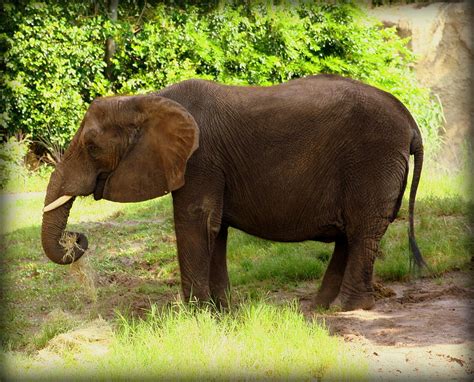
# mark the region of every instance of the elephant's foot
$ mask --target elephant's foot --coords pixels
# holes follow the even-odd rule
[[[321,308],[326,309],[328,309],[333,301],[334,301],[334,296],[319,292],[313,299],[312,302],[312,308],[315,309]]]
[[[217,296],[212,296],[211,299],[211,303],[215,306],[217,310],[222,311],[226,310],[230,305],[230,299],[226,293],[225,295]]]
[[[188,303],[200,308],[211,308],[211,310],[222,311],[226,310],[230,305],[230,299],[228,293],[219,293],[218,295],[212,294],[206,289],[199,289],[195,288],[194,293],[186,294],[183,292],[182,296],[182,300],[186,303]]]
[[[187,283],[182,282],[182,300],[186,303],[193,304],[197,306],[203,306],[208,305],[211,297],[209,289],[207,285],[202,285],[195,283],[196,284]]]
[[[341,303],[341,307],[342,311],[348,311],[360,309],[369,310],[373,308],[375,304],[375,300],[372,292],[367,292],[356,295],[345,296],[344,294],[340,294]]]

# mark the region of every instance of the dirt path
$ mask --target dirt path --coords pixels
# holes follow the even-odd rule
[[[417,380],[441,380],[445,381],[456,380],[474,380],[474,325],[471,319],[474,312],[474,285],[471,273],[452,272],[437,280],[424,279],[411,283],[390,283],[379,289],[385,297],[378,300],[374,309],[370,311],[359,310],[350,312],[341,312],[317,317],[325,320],[331,332],[343,336],[346,342],[361,346],[368,359],[371,380]]]
[[[46,193],[45,191],[40,191],[42,192],[36,192],[14,193],[0,193],[0,203],[9,203],[13,202],[17,200],[22,200],[35,198],[40,197],[44,198],[44,197]]]

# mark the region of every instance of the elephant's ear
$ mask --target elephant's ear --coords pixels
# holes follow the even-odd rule
[[[126,97],[131,104],[125,108],[131,115],[124,118],[129,119],[137,126],[135,131],[130,135],[130,146],[120,161],[117,167],[108,178],[104,188],[103,197],[108,200],[120,202],[134,202],[147,200],[160,196],[184,186],[184,175],[188,159],[198,147],[199,135],[199,129],[194,119],[185,108],[174,101],[154,95]]]

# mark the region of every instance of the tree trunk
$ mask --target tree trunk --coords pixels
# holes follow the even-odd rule
[[[112,37],[108,37],[106,41],[106,50],[105,54],[106,70],[106,77],[112,82],[113,70],[113,66],[112,59],[115,53],[116,49],[115,41]],[[118,0],[109,0],[109,17],[114,23],[117,19]]]

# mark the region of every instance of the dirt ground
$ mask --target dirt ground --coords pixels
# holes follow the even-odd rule
[[[404,380],[441,380],[445,381],[474,380],[474,325],[472,321],[474,305],[474,285],[472,272],[453,272],[436,279],[422,279],[407,283],[387,283],[377,285],[378,300],[374,309],[370,311],[359,310],[350,312],[340,312],[316,316],[318,320],[324,320],[331,333],[342,336],[346,342],[362,348],[368,359],[370,380]],[[302,298],[302,310],[309,314],[310,300]]]

